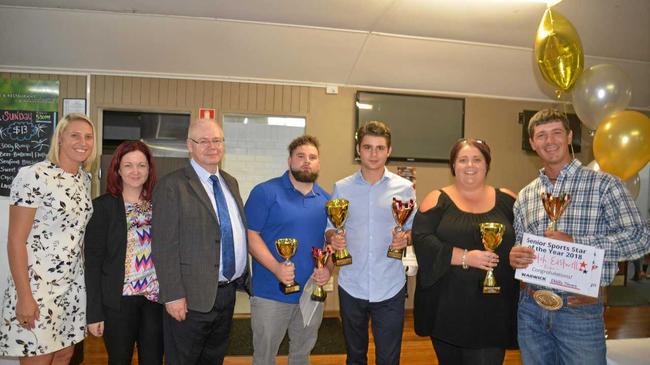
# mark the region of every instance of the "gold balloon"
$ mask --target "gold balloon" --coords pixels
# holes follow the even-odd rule
[[[639,172],[650,160],[650,118],[641,113],[633,111],[622,111],[611,114],[605,118],[599,126],[594,137],[593,150],[595,158],[601,170],[617,176],[623,180],[629,179]]]
[[[559,91],[567,91],[573,86],[583,69],[584,65],[584,58],[583,51],[580,39],[576,30],[570,22],[563,16],[556,11],[549,8],[545,12],[540,23],[537,33],[535,43],[535,58],[543,78],[552,85],[558,88]]]

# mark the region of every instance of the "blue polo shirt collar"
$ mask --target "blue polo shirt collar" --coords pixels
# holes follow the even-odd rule
[[[282,176],[282,183],[284,187],[285,188],[293,191],[302,196],[306,198],[319,196],[321,195],[320,190],[320,188],[316,182],[313,183],[312,189],[309,193],[305,195],[303,194],[294,187],[289,177],[289,170],[287,170]]]

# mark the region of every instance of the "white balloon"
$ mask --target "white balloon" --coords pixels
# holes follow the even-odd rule
[[[587,168],[594,171],[601,171],[600,167],[597,161],[596,160],[592,160],[586,167]]]
[[[618,66],[607,64],[599,64],[591,67],[583,72],[576,82],[572,90],[572,101],[575,112],[583,123],[592,130],[596,130],[599,125],[604,118],[614,112],[625,110],[629,103],[632,95],[631,86],[631,81],[625,72]]]
[[[640,188],[641,184],[639,174],[638,176],[638,173],[629,179],[623,181],[623,183],[627,189],[633,199],[637,199],[639,195],[640,191]]]

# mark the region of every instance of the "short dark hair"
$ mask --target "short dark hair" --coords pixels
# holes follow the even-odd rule
[[[452,176],[455,176],[454,165],[458,154],[461,149],[466,146],[471,146],[477,148],[483,156],[486,162],[486,175],[489,170],[491,161],[491,151],[489,146],[484,140],[472,138],[461,138],[451,147],[450,154],[449,164]]]
[[[528,125],[528,133],[530,138],[533,138],[534,129],[536,126],[545,124],[556,121],[561,121],[567,133],[571,131],[568,119],[565,113],[560,112],[556,109],[551,108],[547,108],[539,111],[534,115],[530,118]]]
[[[148,177],[144,184],[140,197],[144,200],[151,202],[153,190],[157,180],[156,169],[152,155],[148,147],[141,141],[132,140],[122,142],[116,149],[113,154],[107,173],[107,191],[113,196],[118,197],[122,195],[123,189],[122,177],[119,174],[120,164],[123,157],[128,153],[136,151],[142,152],[146,157],[149,167],[149,172]]]
[[[316,137],[309,135],[303,135],[301,136],[296,138],[290,143],[288,147],[289,155],[291,156],[296,148],[297,148],[304,145],[310,145],[314,146],[317,150],[319,152],[320,143]]]
[[[369,121],[362,126],[358,128],[355,134],[356,145],[360,145],[361,142],[366,135],[381,137],[385,138],[387,143],[387,147],[391,148],[391,131],[389,126],[383,122],[379,121]]]

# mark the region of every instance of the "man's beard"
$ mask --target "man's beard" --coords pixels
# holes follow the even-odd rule
[[[295,179],[299,182],[308,183],[312,183],[316,181],[318,177],[318,172],[307,172],[299,170],[295,170],[291,169],[291,173],[294,178]]]

